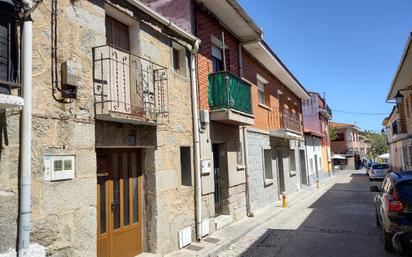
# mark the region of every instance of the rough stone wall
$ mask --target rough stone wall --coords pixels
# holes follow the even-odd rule
[[[267,133],[262,133],[258,131],[249,129],[247,134],[248,160],[249,184],[249,194],[251,205],[251,210],[254,211],[274,203],[278,198],[278,184],[277,165],[275,157],[276,153],[272,152],[272,171],[273,183],[265,184],[265,175],[263,159],[263,146],[270,146],[270,137]]]
[[[143,236],[144,250],[157,253],[167,253],[178,249],[178,231],[191,225],[193,240],[195,235],[194,218],[194,168],[192,164],[192,186],[185,186],[181,185],[180,146],[190,146],[193,153],[193,141],[190,76],[187,71],[184,76],[174,72],[172,66],[172,39],[161,31],[155,23],[150,23],[146,20],[138,25],[140,29],[137,35],[129,35],[134,41],[140,48],[136,50],[137,54],[168,68],[168,117],[167,122],[160,122],[157,126],[131,125],[124,124],[120,126],[110,122],[96,122],[96,134],[97,146],[134,147],[145,148],[143,152],[144,162],[143,185],[144,198],[143,209]],[[129,135],[135,135],[137,144],[131,145],[126,142]],[[184,60],[188,70],[188,59]],[[121,8],[128,8],[120,3]],[[194,157],[192,153],[192,162]]]
[[[227,191],[223,191],[223,210],[222,210],[224,214],[230,214],[233,218],[234,221],[236,221],[246,217],[246,197],[245,195],[246,191],[245,184],[240,184],[238,185],[232,186],[227,189]]]
[[[12,110],[8,109],[6,112],[0,113],[0,204],[1,208],[0,213],[0,253],[5,251],[11,248],[15,248],[17,235],[18,196],[18,182],[19,160],[19,126],[20,112],[14,109]]]
[[[33,174],[32,189],[32,218],[33,222],[32,241],[47,247],[48,256],[94,256],[96,252],[96,188],[95,141],[93,113],[92,62],[92,47],[104,44],[104,11],[101,6],[103,2],[93,2],[82,1],[74,3],[68,0],[58,2],[58,65],[71,58],[82,65],[82,84],[77,93],[78,98],[69,104],[63,104],[54,100],[51,93],[50,60],[50,1],[43,1],[33,14],[33,114],[33,146],[32,169]],[[43,163],[42,159],[44,154],[75,154],[76,177],[72,180],[56,182],[43,182]]]

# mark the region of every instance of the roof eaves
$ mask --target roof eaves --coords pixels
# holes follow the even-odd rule
[[[226,0],[226,2],[234,8],[239,14],[251,27],[259,36],[261,38],[263,34],[263,30],[259,27],[249,15],[241,6],[236,0]]]
[[[280,59],[274,52],[266,42],[263,39],[260,41],[262,44],[268,51],[276,60],[288,74],[296,83],[303,91],[305,95],[306,93],[307,98],[310,98],[310,94],[309,93],[299,81]]]
[[[389,100],[394,99],[390,97],[397,79],[408,54],[411,47],[412,41],[412,33],[411,31],[410,35],[407,40],[407,43],[402,54],[400,63],[399,64],[395,73],[395,75],[390,88],[387,95],[386,100]]]

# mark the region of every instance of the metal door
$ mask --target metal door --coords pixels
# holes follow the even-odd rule
[[[217,144],[213,144],[212,151],[213,149],[213,153],[214,173],[214,181],[215,189],[214,193],[215,207],[215,212],[216,214],[220,214],[222,210],[221,183],[222,178],[221,178],[219,154],[219,145]]]

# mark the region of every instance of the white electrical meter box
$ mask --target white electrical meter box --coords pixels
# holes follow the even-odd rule
[[[209,111],[207,110],[200,110],[200,122],[206,124],[208,124],[210,122]]]
[[[44,169],[44,181],[54,181],[74,179],[75,177],[75,155],[46,155],[43,157]]]
[[[211,160],[207,159],[208,160],[201,160],[201,173],[202,175],[206,175],[210,173],[211,173]]]

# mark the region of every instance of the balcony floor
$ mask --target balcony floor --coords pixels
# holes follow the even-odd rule
[[[108,121],[113,122],[131,124],[139,125],[143,125],[156,126],[158,123],[154,121],[150,120],[144,120],[144,118],[132,116],[125,114],[114,113],[110,113],[108,114],[96,114],[96,120]]]
[[[217,110],[211,110],[210,113],[210,120],[215,121],[227,124],[234,125],[253,125],[255,124],[255,120],[253,115],[251,115],[238,111],[231,109],[221,109]]]
[[[287,128],[279,128],[275,129],[271,129],[270,132],[270,136],[282,138],[289,139],[299,139],[303,140],[303,133],[299,131],[292,130]]]
[[[0,109],[2,109],[20,107],[24,106],[24,99],[21,97],[12,95],[0,94]]]

